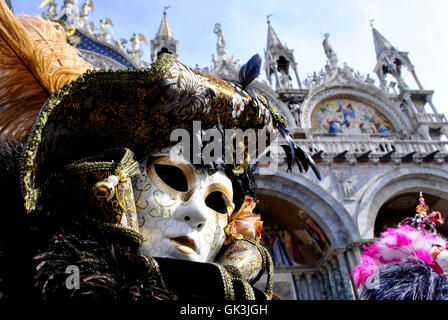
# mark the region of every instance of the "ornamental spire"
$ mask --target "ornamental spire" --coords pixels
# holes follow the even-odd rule
[[[267,40],[267,49],[274,48],[283,48],[283,46],[279,38],[276,33],[272,27],[270,23],[269,17],[273,15],[272,14],[267,16],[268,31]]]
[[[161,53],[169,53],[174,55],[178,58],[178,41],[174,39],[173,33],[167,19],[167,10],[171,7],[167,6],[164,8],[162,21],[158,31],[155,37],[151,42],[151,59],[153,63],[156,60],[158,55]]]
[[[376,54],[377,59],[381,58],[382,53],[388,51],[396,50],[389,41],[384,38],[378,30],[374,28],[372,23],[371,22],[373,36]]]
[[[158,31],[156,35],[156,39],[165,40],[170,40],[174,39],[172,31],[170,26],[168,22],[167,16],[167,12],[166,12],[170,7],[168,6],[166,7],[164,7],[163,18],[160,26]]]

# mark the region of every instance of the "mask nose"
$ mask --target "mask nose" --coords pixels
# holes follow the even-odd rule
[[[193,198],[191,202],[190,202],[184,206],[181,206],[180,210],[178,209],[177,219],[185,222],[189,225],[195,230],[199,231],[203,229],[207,221],[208,217],[208,210],[205,204],[201,204],[200,202]]]

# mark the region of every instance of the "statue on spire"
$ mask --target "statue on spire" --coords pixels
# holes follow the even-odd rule
[[[329,33],[325,33],[324,36],[323,45],[325,53],[330,63],[331,67],[333,67],[337,66],[338,60],[337,55],[330,44],[328,39],[330,35]]]
[[[220,23],[216,23],[214,28],[214,32],[217,36],[217,50],[218,56],[225,56],[226,52],[226,43],[225,36],[222,30]]]

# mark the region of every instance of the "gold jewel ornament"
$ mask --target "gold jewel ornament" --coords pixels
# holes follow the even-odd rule
[[[138,164],[133,158],[133,152],[128,149],[111,149],[93,156],[82,159],[64,167],[64,171],[59,175],[72,176],[75,182],[81,186],[79,192],[82,193],[83,186],[90,186],[91,194],[86,196],[90,207],[99,212],[102,220],[107,223],[118,224],[137,232],[139,231],[133,190],[131,178],[140,173]],[[103,160],[108,158],[108,162]]]
[[[110,201],[114,195],[115,191],[115,185],[110,182],[106,180],[107,181],[100,181],[95,184],[93,188],[93,192],[95,196],[98,200],[102,201],[107,200],[105,201]]]

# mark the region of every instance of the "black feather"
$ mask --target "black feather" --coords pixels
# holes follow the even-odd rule
[[[291,171],[291,165],[295,158],[295,143],[291,134],[289,131],[278,125],[277,128],[285,139],[288,144],[289,148],[289,152],[286,152],[288,161],[288,171]],[[284,150],[286,150],[285,147]]]
[[[289,145],[283,145],[281,146],[285,152],[287,159],[288,166],[288,170],[289,172],[292,171],[292,167],[293,159],[291,154],[291,150]],[[298,164],[299,170],[302,174],[303,170],[303,169],[299,162]]]
[[[386,265],[379,269],[378,287],[370,289],[362,286],[361,293],[362,299],[367,300],[444,300],[448,299],[448,282],[446,278],[434,271],[431,267],[416,259],[415,261],[392,263]]]
[[[311,166],[311,168],[318,179],[321,180],[321,176],[313,159],[303,150],[295,143],[291,134],[289,131],[278,125],[276,127],[280,132],[285,139],[288,145],[282,145],[282,149],[283,148],[287,157],[288,167],[288,171],[292,171],[292,163],[294,160],[297,164],[300,172],[307,172]]]
[[[239,80],[242,87],[244,90],[260,73],[260,72],[262,60],[259,54],[255,54],[247,63],[240,68],[239,75]]]
[[[321,180],[321,176],[319,171],[314,161],[306,152],[302,150],[299,146],[295,145],[296,161],[297,163],[301,162],[304,167],[306,166],[305,171],[308,171],[308,165],[312,170],[318,179]]]

